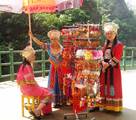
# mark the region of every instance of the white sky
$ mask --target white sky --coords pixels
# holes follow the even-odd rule
[[[125,0],[126,2],[127,3],[136,8],[136,0]]]

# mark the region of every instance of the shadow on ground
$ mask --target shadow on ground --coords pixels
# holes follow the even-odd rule
[[[90,112],[89,111],[88,116],[86,119],[86,115],[79,115],[79,117],[80,119],[78,120],[92,120],[92,118],[95,118],[95,120],[136,120],[136,111],[134,110],[132,110],[125,108],[124,109],[122,112],[118,113],[117,112],[101,111]],[[71,113],[72,109],[71,111],[71,107],[63,107],[59,109],[55,111],[54,111],[50,114],[47,115],[42,118],[42,120],[76,120],[75,116],[70,116],[65,119],[64,118],[64,114]],[[34,120],[36,119],[32,119],[30,120]]]

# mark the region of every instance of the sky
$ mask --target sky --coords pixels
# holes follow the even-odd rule
[[[127,4],[128,2],[128,6],[133,6],[131,7],[136,9],[136,0],[125,0],[126,2]]]

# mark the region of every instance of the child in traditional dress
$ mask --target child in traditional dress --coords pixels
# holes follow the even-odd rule
[[[46,88],[40,87],[36,81],[34,77],[34,73],[33,70],[32,65],[35,59],[35,53],[34,49],[30,46],[27,46],[22,52],[23,62],[20,66],[17,73],[16,81],[17,83],[20,87],[20,89],[23,95],[30,96],[39,97],[40,99],[40,103],[37,107],[37,108],[33,109],[35,110],[31,112],[34,116],[35,117],[40,119],[41,114],[43,109],[46,105],[51,104],[52,96],[52,95],[48,89]]]

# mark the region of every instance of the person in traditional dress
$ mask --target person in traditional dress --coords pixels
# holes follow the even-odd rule
[[[34,49],[30,46],[27,46],[22,52],[23,62],[19,67],[17,74],[16,81],[17,83],[20,87],[20,89],[23,95],[30,96],[39,97],[40,99],[40,103],[37,108],[36,107],[34,111],[32,111],[34,116],[39,118],[41,114],[44,111],[42,111],[47,104],[51,104],[52,99],[52,95],[48,89],[43,87],[40,87],[36,81],[35,79],[32,65],[35,60],[35,53]]]
[[[104,24],[104,33],[106,37],[106,40],[103,49],[103,59],[101,62],[102,68],[100,76],[100,94],[101,100],[100,107],[106,110],[114,111],[118,112],[122,111],[122,80],[121,76],[120,63],[123,52],[123,44],[117,39],[117,35],[119,27],[118,24],[117,24],[113,22],[109,22]]]
[[[50,65],[49,80],[48,85],[49,89],[53,92],[55,100],[54,98],[54,107],[60,107],[62,105],[63,95],[63,81],[61,69],[61,64],[60,64],[62,60],[61,54],[62,55],[63,48],[59,41],[60,39],[60,35],[61,35],[60,31],[56,30],[54,27],[48,32],[48,36],[50,39],[50,43],[45,43],[38,39],[30,32],[29,33],[30,36],[34,42],[42,48],[42,49],[47,50],[49,57]]]

